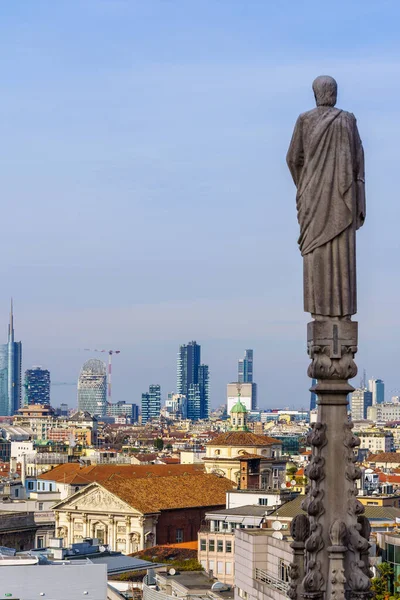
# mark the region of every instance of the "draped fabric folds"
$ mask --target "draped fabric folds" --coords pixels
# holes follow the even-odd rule
[[[357,312],[355,232],[363,223],[365,217],[364,162],[363,150],[354,115],[332,107],[318,107],[313,110],[303,114],[297,120],[287,157],[287,162],[297,189],[297,206],[300,234],[298,242],[304,261],[304,310],[315,315],[344,317]]]

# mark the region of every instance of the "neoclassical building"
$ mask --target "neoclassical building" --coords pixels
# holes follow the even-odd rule
[[[219,474],[229,479],[242,487],[245,479],[248,486],[251,476],[251,485],[260,488],[278,489],[283,481],[285,470],[286,461],[282,456],[282,441],[263,435],[257,435],[249,431],[247,425],[247,409],[238,397],[238,401],[233,407],[230,414],[230,431],[221,434],[206,444],[205,468],[207,473]],[[247,462],[247,470],[243,464]]]
[[[125,479],[117,475],[101,483],[95,482],[78,491],[54,506],[56,529],[56,536],[64,539],[64,545],[79,542],[86,538],[98,538],[101,544],[108,544],[110,549],[129,554],[157,544],[191,541],[197,539],[197,532],[206,513],[211,508],[224,508],[226,491],[233,488],[232,482],[224,478],[209,474],[185,475],[162,477],[153,477],[145,479]]]

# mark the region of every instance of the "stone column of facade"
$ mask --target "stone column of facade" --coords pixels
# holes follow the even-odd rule
[[[116,521],[113,515],[108,515],[109,521],[109,525],[108,530],[109,532],[108,543],[113,551],[116,549]]]
[[[363,536],[369,533],[364,521],[358,519],[365,509],[357,498],[356,480],[361,477],[361,470],[354,464],[356,460],[354,450],[360,442],[352,433],[352,426],[347,413],[347,396],[353,389],[347,381],[356,375],[357,369],[353,359],[357,349],[357,323],[349,320],[326,317],[308,324],[308,351],[312,361],[308,371],[309,376],[318,380],[318,384],[312,389],[318,394],[318,416],[308,437],[308,444],[312,446],[312,460],[305,470],[309,480],[308,493],[301,506],[309,515],[310,534],[305,543],[306,557],[306,573],[302,583],[302,596],[308,600],[329,600],[334,599],[365,600],[371,596],[368,560],[369,541]]]
[[[67,526],[67,546],[73,543],[73,522],[71,513],[67,513],[66,517],[68,525]]]
[[[125,552],[127,555],[131,553],[131,518],[127,516],[125,519],[126,527],[126,548]]]
[[[83,537],[85,538],[90,537],[88,529],[89,527],[89,521],[88,514],[86,513],[82,513],[83,529]]]

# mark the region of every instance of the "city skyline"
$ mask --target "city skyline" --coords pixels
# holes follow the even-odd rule
[[[77,385],[72,381],[68,381],[69,377],[58,368],[59,364],[55,362],[55,369],[59,375],[54,381],[53,385],[58,387],[52,388],[52,394],[51,406],[59,407],[63,403],[67,403],[70,409],[78,408],[77,395],[76,393],[77,387],[71,389],[71,386]],[[310,404],[308,388],[313,384],[311,378],[304,394],[305,400],[294,403],[290,403],[271,401],[267,395],[261,394],[261,404],[257,406],[261,410],[273,408],[280,408],[303,409]],[[116,395],[113,394],[113,404],[120,402],[134,403],[140,406],[141,402],[142,392],[138,395],[132,397],[129,393],[120,395],[121,383],[119,380],[121,374],[117,368],[117,374],[114,381],[114,384],[117,390]],[[209,409],[211,410],[226,402],[226,387],[229,382],[228,378],[223,386],[223,396],[209,396]],[[253,362],[254,350],[245,349],[244,359],[236,360],[236,375],[239,379],[239,374],[240,364],[246,359],[248,351],[250,352],[251,368],[251,378],[253,378]],[[164,389],[164,395],[161,396],[161,406],[164,406],[170,392],[174,387],[178,387],[175,374],[175,385],[160,385],[161,389]],[[87,350],[82,349],[78,350],[74,349],[73,353],[75,363],[78,359],[77,373],[81,373],[83,357],[82,352]],[[383,390],[385,386],[383,379],[378,379],[373,377],[368,379],[368,386],[372,385],[372,382],[378,382],[379,389]],[[391,397],[398,394],[400,390],[399,388],[393,388],[388,390],[388,397],[385,401],[390,402]],[[9,335],[14,335],[13,330],[14,315],[10,313]],[[354,387],[358,388],[358,381],[362,372],[361,368],[357,376],[352,382]],[[174,379],[174,374],[173,370],[164,378],[170,382]],[[157,379],[158,370],[155,368],[153,379]],[[24,401],[21,382],[21,406]],[[235,372],[233,360],[229,370]],[[150,383],[146,382],[143,387],[148,387]],[[232,357],[234,353],[231,349],[230,353]],[[2,346],[7,348],[7,343]],[[103,344],[97,344],[100,348]],[[89,362],[85,356],[85,362]],[[97,360],[94,356],[91,360]],[[21,375],[24,364],[21,367]],[[39,361],[32,360],[31,363]],[[362,379],[366,376],[364,372]],[[175,363],[175,373],[176,371],[176,361]],[[77,380],[76,373],[75,374],[75,380]],[[258,390],[256,393],[258,400]],[[193,399],[196,394],[192,394]],[[48,368],[43,370],[50,371]],[[383,395],[380,399],[382,402]],[[198,347],[202,347],[199,343]]]

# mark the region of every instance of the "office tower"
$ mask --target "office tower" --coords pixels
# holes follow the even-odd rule
[[[368,381],[368,388],[372,395],[372,401],[373,405],[380,404],[384,402],[384,384],[383,380],[373,378]]]
[[[315,410],[317,407],[317,395],[315,392],[311,392],[310,401],[310,411],[313,410]],[[311,387],[313,387],[318,384],[316,379],[312,379],[312,382]]]
[[[196,341],[192,341],[185,345],[181,345],[179,349],[177,365],[177,393],[182,394],[188,397],[189,388],[191,384],[198,384],[198,371],[201,361],[201,346],[196,343]]]
[[[188,418],[195,420],[209,418],[209,369],[207,365],[201,364],[201,346],[194,341],[185,345],[181,345],[178,352],[177,371],[177,393],[186,396],[187,400],[187,406]]]
[[[246,383],[234,382],[227,384],[227,414],[229,415],[233,407],[238,401],[239,394],[240,392],[240,400],[245,407],[249,411],[256,410],[257,407],[256,402],[256,383]]]
[[[243,359],[239,359],[238,364],[238,382],[243,383],[253,383],[253,349],[246,349],[245,354]]]
[[[13,304],[11,300],[11,307],[9,324],[8,329],[8,340],[7,344],[0,345],[0,416],[10,416],[16,413],[21,405],[21,374],[22,352],[22,343],[14,341]]]
[[[188,418],[187,409],[187,397],[181,394],[177,394],[173,393],[168,393],[168,397],[166,403],[166,407],[167,411],[170,415],[174,415],[175,417],[184,419]]]
[[[59,412],[60,416],[68,416],[68,404],[64,403],[61,403],[60,405]]]
[[[43,369],[39,367],[34,367],[25,371],[25,379],[24,383],[25,391],[25,404],[30,405],[38,404],[45,405],[50,405],[50,373],[47,369]]]
[[[369,390],[359,388],[352,392],[350,396],[350,403],[352,419],[353,421],[358,420],[362,420],[367,418],[367,414],[368,408],[372,406],[372,392],[368,391]]]
[[[141,406],[142,412],[142,424],[144,424],[150,420],[155,419],[159,419],[160,415],[161,407],[161,389],[160,385],[149,385],[149,392],[142,394]]]
[[[200,397],[200,419],[208,419],[209,417],[209,369],[208,365],[201,364],[198,369],[198,381]]]
[[[92,415],[105,416],[107,406],[106,395],[107,391],[106,376],[106,365],[103,361],[96,359],[89,359],[82,367],[78,380],[78,409],[82,411],[87,411]]]

